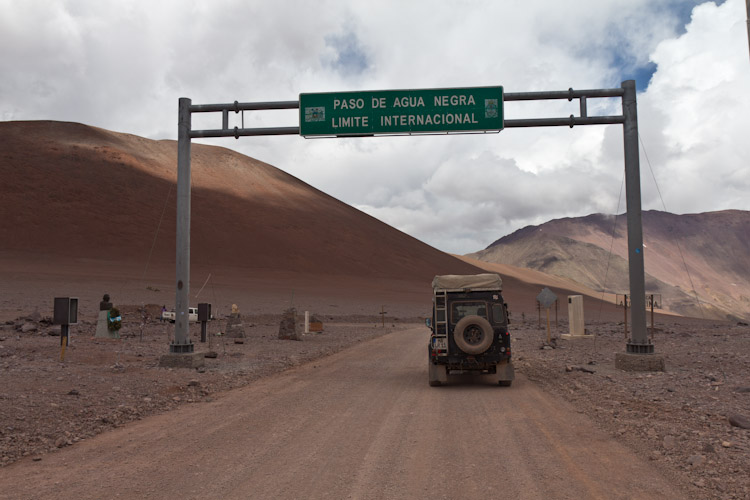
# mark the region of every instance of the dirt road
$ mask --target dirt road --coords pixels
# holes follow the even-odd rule
[[[334,355],[232,391],[212,402],[196,404],[125,426],[33,461],[30,457],[0,470],[0,499],[70,498],[85,499],[118,498],[339,498],[366,499],[415,498],[617,499],[682,498],[680,490],[647,462],[596,429],[591,421],[565,402],[547,394],[520,375],[510,389],[475,381],[431,389],[427,384],[425,360],[427,330],[423,327],[396,332],[361,344]]]

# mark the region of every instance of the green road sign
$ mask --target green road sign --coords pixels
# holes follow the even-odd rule
[[[358,136],[384,134],[414,134],[476,132],[497,132],[503,129],[503,86],[490,87],[370,91],[300,94],[300,136]]]

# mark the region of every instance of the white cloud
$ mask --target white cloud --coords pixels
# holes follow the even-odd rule
[[[682,36],[662,41],[651,54],[658,67],[647,92],[640,100],[639,118],[643,125],[644,141],[668,210],[683,213],[733,208],[750,209],[747,193],[750,186],[750,145],[746,138],[750,120],[750,97],[746,91],[750,86],[750,65],[748,61],[748,44],[743,5],[740,1],[729,1],[720,6],[708,2],[694,9],[691,22]],[[651,199],[647,205],[661,209],[660,200]]]
[[[750,207],[746,194],[750,177],[747,164],[748,58],[744,5],[738,0],[717,4],[685,0],[649,1],[581,0],[573,10],[563,2],[544,0],[414,2],[381,1],[184,1],[102,3],[94,0],[0,2],[0,119],[53,119],[74,121],[155,138],[176,138],[177,98],[187,95],[195,103],[294,100],[300,92],[503,85],[508,92],[618,87],[623,79],[648,77],[656,64],[650,87],[639,95],[639,129],[669,210],[683,212]],[[616,211],[622,178],[622,130],[620,126],[535,129],[509,129],[490,135],[311,140],[294,137],[261,137],[204,141],[239,150],[283,169],[321,189],[443,250],[463,253],[476,250],[515,229],[552,218]],[[577,115],[578,102],[506,103],[506,118]],[[297,125],[296,110],[230,116],[231,127],[244,121],[246,127]],[[645,159],[641,161],[644,208],[661,208]],[[589,114],[620,114],[618,99],[589,101]],[[219,116],[194,116],[194,128],[217,128]]]

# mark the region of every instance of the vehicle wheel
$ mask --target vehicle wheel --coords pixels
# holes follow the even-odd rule
[[[501,386],[505,387],[509,387],[511,386],[513,381],[511,380],[501,380],[497,383]]]
[[[474,315],[464,317],[457,322],[453,335],[456,344],[460,350],[467,354],[474,355],[480,354],[486,351],[492,345],[494,334],[493,329],[489,322],[484,318]]]

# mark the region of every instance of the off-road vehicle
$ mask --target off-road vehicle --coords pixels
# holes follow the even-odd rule
[[[435,276],[432,283],[433,291],[433,317],[426,322],[431,330],[428,352],[428,363],[429,385],[436,386],[447,382],[449,374],[469,373],[489,374],[502,386],[510,386],[514,378],[514,370],[511,361],[511,341],[508,329],[507,305],[502,298],[502,280],[500,275],[490,273],[474,275],[447,275]]]
[[[162,320],[167,321],[171,323],[175,323],[176,319],[176,314],[174,310],[170,311],[166,311],[162,312]],[[194,307],[188,307],[188,315],[189,313],[188,320],[190,322],[198,322],[198,308]]]

